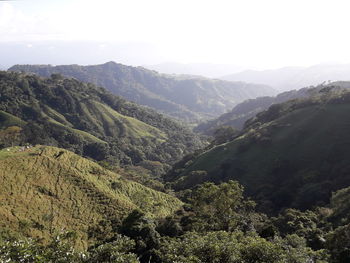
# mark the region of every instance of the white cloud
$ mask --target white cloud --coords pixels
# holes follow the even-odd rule
[[[37,0],[36,4],[21,1],[8,3],[0,3],[0,41],[19,40],[27,41],[50,40],[90,40],[102,43],[117,42],[148,43],[157,49],[162,56],[172,60],[183,62],[207,62],[252,65],[259,67],[274,67],[286,65],[306,65],[331,60],[350,61],[348,49],[350,38],[348,33],[350,2],[341,0],[205,0],[127,0],[103,0],[99,1],[79,0],[63,0],[41,1]]]
[[[43,40],[56,39],[61,36],[60,32],[56,28],[52,26],[52,23],[48,17],[44,15],[35,15],[27,14],[22,10],[16,7],[15,4],[9,3],[0,3],[0,41],[36,41]],[[20,4],[16,3],[17,7]]]

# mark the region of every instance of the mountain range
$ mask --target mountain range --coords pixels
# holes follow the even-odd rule
[[[275,95],[276,91],[269,86],[257,84],[251,84],[240,82],[233,82],[194,76],[177,76],[160,74],[156,72],[144,68],[127,66],[113,62],[109,62],[104,64],[91,66],[68,65],[62,66],[38,65],[15,65],[8,70],[13,71],[18,71],[31,72],[48,78],[51,74],[58,73],[68,77],[72,77],[81,81],[93,83],[106,89],[115,94],[142,105],[152,107],[160,112],[187,122],[197,122],[218,116],[232,109],[232,107],[246,99],[269,95]]]

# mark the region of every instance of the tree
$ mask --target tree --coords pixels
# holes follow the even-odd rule
[[[334,231],[329,233],[326,238],[327,242],[326,246],[330,251],[332,256],[333,262],[345,263],[350,262],[350,224],[347,225],[339,227]]]
[[[20,136],[21,134],[22,128],[17,126],[10,126],[3,130],[0,130],[0,142],[6,146],[10,145],[13,146],[18,143],[19,143]]]
[[[254,201],[244,200],[243,195],[243,187],[238,182],[230,180],[226,183],[223,183],[219,185],[215,185],[214,183],[204,183],[192,192],[192,195],[189,202],[195,215],[193,225],[195,230],[201,231],[206,230],[220,230],[231,231],[240,224],[250,224],[248,215],[253,209],[255,205]]]
[[[123,221],[121,226],[120,231],[123,235],[127,236],[134,240],[136,244],[134,252],[140,256],[141,262],[149,262],[152,257],[152,250],[159,246],[159,241],[160,235],[155,229],[155,225],[153,221],[146,217],[142,211],[136,209],[131,212]]]
[[[218,128],[217,128],[214,133],[214,138],[211,143],[212,146],[222,144],[232,140],[237,136],[238,132],[238,130],[230,126],[222,126]]]
[[[180,262],[197,263],[205,262],[216,263],[302,263],[309,262],[326,263],[328,258],[324,251],[314,251],[305,246],[305,242],[302,238],[295,236],[288,237],[288,239],[281,239],[270,241],[264,239],[253,233],[246,234],[240,231],[228,232],[220,231],[210,232],[202,234],[194,232],[189,232],[178,238],[163,238],[160,247],[156,253],[159,258],[159,262],[166,263]]]

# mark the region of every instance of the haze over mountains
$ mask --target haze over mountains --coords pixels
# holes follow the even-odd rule
[[[207,77],[216,78],[232,81],[239,81],[258,84],[264,84],[272,87],[280,91],[287,91],[295,89],[300,89],[305,87],[318,85],[330,81],[345,81],[350,80],[350,64],[330,63],[319,64],[308,67],[287,67],[263,70],[257,70],[249,69],[249,66],[241,67],[232,65],[196,63],[183,64],[179,63],[169,63],[171,62],[154,65],[147,65],[144,67],[168,74],[182,74],[199,75]]]
[[[50,64],[55,65],[76,64],[85,65],[98,64],[112,60],[131,65],[141,65],[151,61],[163,61],[157,55],[153,47],[145,43],[121,42],[116,43],[112,41],[77,41],[48,40],[44,41],[20,41],[0,42],[0,50],[1,64],[6,69],[16,64]]]
[[[320,64],[308,67],[288,67],[277,69],[257,71],[255,70],[248,70],[233,74],[222,76],[221,79],[233,81],[243,81],[251,83],[259,83],[268,85],[280,91],[286,91],[324,83],[330,81],[345,81],[350,80],[350,64]]]
[[[243,71],[246,67],[235,65],[225,64],[203,63],[186,63],[165,62],[160,64],[148,65],[144,65],[144,67],[153,70],[157,71],[161,73],[172,74],[180,74],[193,75],[202,76],[210,78],[218,78],[227,75]]]
[[[59,65],[74,64],[85,65],[98,64],[112,59],[130,65],[143,65],[143,67],[167,74],[178,74],[195,75],[210,78],[218,78],[226,80],[268,85],[280,91],[286,91],[294,89],[299,89],[307,86],[320,84],[326,81],[350,80],[350,64],[331,63],[325,64],[318,64],[308,67],[301,67],[287,66],[282,68],[254,70],[252,66],[246,65],[242,66],[238,64],[199,63],[160,62],[165,60],[157,55],[153,47],[143,43],[118,43],[98,41],[56,41],[22,42],[13,42],[0,42],[0,48],[1,62],[0,69],[5,69],[17,64],[46,64]],[[147,61],[161,61],[157,64],[147,64]]]

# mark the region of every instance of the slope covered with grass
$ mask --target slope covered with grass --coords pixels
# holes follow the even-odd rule
[[[43,146],[38,146],[27,149],[18,146],[0,150],[0,227],[2,234],[6,233],[26,235],[32,237],[48,239],[63,230],[74,231],[78,237],[76,247],[86,247],[88,243],[94,242],[94,235],[98,234],[97,230],[100,226],[107,230],[109,225],[117,226],[124,217],[134,209],[138,208],[145,212],[149,217],[164,217],[170,215],[181,206],[181,202],[177,199],[164,193],[158,192],[134,182],[123,179],[119,175],[106,170],[100,166],[71,152],[59,148]]]

